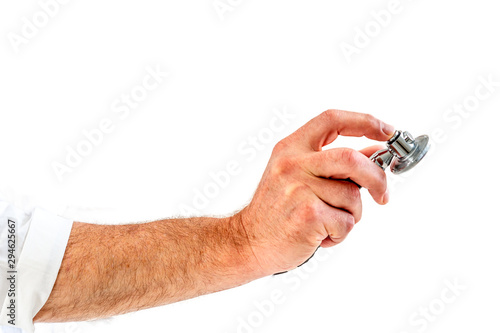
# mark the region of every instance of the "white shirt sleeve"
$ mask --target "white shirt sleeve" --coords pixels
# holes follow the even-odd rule
[[[39,208],[35,208],[27,212],[5,201],[0,198],[0,327],[0,331],[34,332],[33,318],[46,302],[53,288],[64,254],[73,223],[70,219],[63,218]]]

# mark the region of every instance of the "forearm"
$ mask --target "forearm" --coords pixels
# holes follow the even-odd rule
[[[165,220],[147,223],[123,225],[99,225],[75,222],[69,240],[57,279],[51,294],[47,302],[34,318],[35,322],[50,322],[86,320],[105,317],[171,303],[205,294],[230,288],[244,284],[261,276],[242,226],[237,216],[229,218],[197,218]]]

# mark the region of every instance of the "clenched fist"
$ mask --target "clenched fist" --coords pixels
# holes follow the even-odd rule
[[[346,148],[322,149],[325,145],[331,144],[339,135],[363,137],[385,142],[394,134],[394,128],[367,114],[335,110],[328,110],[313,119],[276,145],[253,198],[249,205],[235,216],[241,225],[257,263],[255,269],[259,270],[262,276],[293,269],[308,259],[319,246],[330,247],[343,241],[355,224],[361,219],[362,206],[358,184],[367,189],[375,201],[380,204],[387,204],[388,198],[386,176],[383,170],[370,160],[369,156],[382,147],[374,146],[358,151]]]

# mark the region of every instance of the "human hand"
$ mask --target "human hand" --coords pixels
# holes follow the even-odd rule
[[[383,146],[374,146],[358,151],[346,148],[321,149],[331,143],[340,135],[361,137],[361,136],[380,141],[388,141],[394,132],[394,128],[384,123],[371,115],[337,110],[327,110],[307,123],[275,146],[266,169],[250,204],[234,216],[244,232],[256,259],[255,269],[259,270],[263,276],[295,268],[309,258],[319,246],[330,247],[342,242],[357,222],[361,219],[362,209],[360,190],[356,184],[366,188],[377,203],[385,205],[388,201],[388,196],[385,172],[368,158]]]

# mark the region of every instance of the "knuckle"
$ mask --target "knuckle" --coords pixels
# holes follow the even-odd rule
[[[271,175],[277,177],[290,174],[295,168],[295,164],[291,158],[286,156],[281,156],[276,158],[275,158],[272,164],[271,171]]]
[[[345,214],[344,216],[336,220],[337,227],[333,229],[335,229],[335,230],[329,233],[330,238],[335,242],[341,243],[340,242],[344,239],[345,239],[350,232],[353,228],[355,224],[355,220],[353,216],[350,214]]]
[[[300,220],[305,222],[308,223],[313,223],[319,221],[320,217],[320,212],[319,205],[313,200],[306,200],[308,201],[304,201],[302,205],[298,208],[298,216]]]
[[[273,150],[273,154],[280,154],[287,149],[288,145],[287,141],[285,139],[281,139],[274,147]]]
[[[347,235],[353,228],[356,222],[354,217],[353,216],[349,214],[347,218],[346,218],[344,223],[345,225],[345,230],[346,230],[345,234]]]
[[[286,197],[297,198],[301,198],[303,193],[309,191],[309,187],[306,185],[302,183],[298,182],[289,182],[291,183],[287,183],[284,187],[284,194]]]
[[[351,214],[343,214],[343,215],[338,221],[339,226],[338,231],[341,234],[338,236],[345,237],[352,230],[355,224],[355,219],[353,215]]]
[[[380,120],[374,116],[370,114],[365,114],[369,124],[373,127],[376,128],[381,128],[381,124],[382,125]]]
[[[346,164],[352,168],[356,168],[360,165],[361,161],[358,154],[355,150],[347,148],[343,148],[341,152],[341,158]]]
[[[327,120],[329,121],[333,121],[337,119],[340,111],[335,109],[329,109],[325,111],[324,111],[321,116]]]

